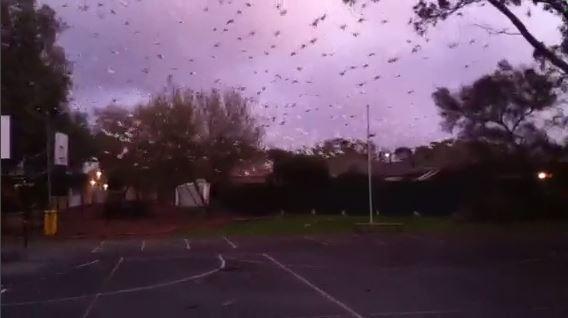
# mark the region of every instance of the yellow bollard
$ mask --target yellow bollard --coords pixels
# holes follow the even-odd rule
[[[44,213],[44,234],[47,235],[55,235],[57,231],[57,210],[45,210]]]

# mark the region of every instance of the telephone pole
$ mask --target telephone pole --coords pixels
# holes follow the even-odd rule
[[[370,105],[367,104],[367,158],[368,186],[369,208],[369,223],[372,224],[373,222],[373,208],[372,187],[372,176],[371,151],[371,147],[370,136],[371,138],[370,129]]]

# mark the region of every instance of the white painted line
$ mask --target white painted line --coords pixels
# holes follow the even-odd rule
[[[109,274],[105,279],[102,284],[101,288],[103,288],[108,282],[112,277],[118,269],[120,265],[123,261],[123,257],[121,257],[117,262]],[[101,292],[100,292],[96,294],[95,295],[89,304],[84,313],[82,317],[83,318],[87,318],[98,299],[101,296]]]
[[[427,315],[435,315],[450,314],[461,313],[461,311],[455,310],[427,310],[423,311],[412,311],[398,312],[394,312],[374,313],[370,314],[370,317],[383,317],[402,316],[406,316]]]
[[[141,244],[140,251],[144,251],[144,250],[146,244],[144,239]]]
[[[99,262],[99,259],[96,259],[96,260],[86,263],[75,266],[75,270],[76,269],[88,266]]]
[[[326,242],[325,241],[321,241],[312,237],[306,236],[302,237],[306,240],[308,240],[325,246],[329,246],[330,245]]]
[[[82,318],[87,318],[89,315],[91,311],[94,306],[94,305],[100,296],[100,293],[97,293],[93,298],[91,302],[90,302],[83,315],[82,314]]]
[[[100,294],[104,296],[121,294],[141,291],[150,290],[158,288],[165,287],[178,284],[189,281],[206,277],[219,271],[225,268],[226,264],[224,259],[220,253],[218,257],[220,261],[220,265],[218,268],[202,273],[172,281],[150,285],[132,288],[112,291],[103,293]]]
[[[236,249],[237,248],[237,244],[236,244],[230,240],[225,236],[223,236],[223,239],[234,249]]]
[[[115,273],[118,269],[121,264],[124,260],[123,256],[122,258],[121,256],[120,258],[115,265],[110,273],[105,280],[104,284],[105,283],[109,281],[110,279]]]
[[[92,250],[91,249],[91,253],[97,253],[101,251],[105,242],[104,240],[100,242],[99,245]]]
[[[209,271],[202,273],[186,277],[176,280],[144,286],[126,289],[117,290],[106,292],[76,296],[36,301],[29,301],[10,303],[1,303],[0,306],[5,307],[11,307],[33,305],[50,303],[54,303],[78,300],[91,297],[102,296],[107,296],[155,289],[174,285],[194,280],[203,278],[218,272],[224,269],[226,265],[225,259],[220,253],[217,258],[221,261],[219,267]],[[119,268],[116,265],[115,268]]]
[[[335,298],[323,290],[316,286],[308,280],[302,276],[292,270],[269,255],[265,253],[261,254],[266,258],[273,262],[277,266],[291,274],[296,278],[319,293],[321,296],[334,303],[343,309],[347,312],[353,317],[359,318],[363,318],[363,316],[354,310],[344,303]]]
[[[191,249],[190,245],[190,241],[188,239],[184,239],[186,249],[189,250]]]

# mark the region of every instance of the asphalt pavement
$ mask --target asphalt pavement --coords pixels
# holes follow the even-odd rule
[[[467,237],[401,233],[373,233],[324,236],[194,238],[190,237],[135,238],[120,240],[58,240],[33,242],[21,259],[4,262],[2,268],[1,317],[292,317],[296,318],[343,317],[568,317],[568,234],[533,236]]]

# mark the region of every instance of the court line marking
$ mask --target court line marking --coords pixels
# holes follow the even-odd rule
[[[94,305],[100,296],[100,293],[97,293],[93,298],[93,299],[89,304],[84,313],[82,316],[82,318],[87,318],[89,315],[91,311],[94,306]]]
[[[198,274],[194,275],[171,281],[149,285],[131,288],[98,293],[96,294],[91,294],[46,300],[18,302],[14,303],[2,303],[0,307],[10,307],[31,305],[62,302],[82,299],[91,297],[104,296],[110,296],[115,295],[135,292],[155,289],[174,285],[206,277],[223,270],[226,266],[226,262],[222,255],[218,253],[218,259],[220,260],[220,264],[217,268]]]
[[[88,266],[99,262],[99,259],[95,259],[97,260],[94,260],[90,262],[82,264],[75,266],[75,270],[76,269]]]
[[[101,290],[107,284],[118,269],[121,263],[122,263],[124,259],[125,258],[121,257],[120,258],[115,265],[111,271],[103,281],[100,288]],[[101,295],[101,292],[100,292],[96,294],[95,295],[89,304],[84,313],[82,317],[83,318],[87,318],[90,314],[91,311],[98,299]]]
[[[223,239],[234,249],[236,249],[238,247],[237,244],[236,244],[230,240],[225,236],[223,236]]]
[[[394,312],[372,313],[371,312],[370,317],[382,317],[386,316],[390,317],[395,316],[402,316],[423,315],[432,314],[436,315],[445,314],[450,314],[461,313],[461,311],[457,310],[425,310],[423,311],[412,311]]]
[[[141,252],[144,251],[145,246],[146,244],[145,240],[142,240],[141,246],[140,249]]]
[[[312,283],[310,281],[294,271],[278,261],[271,256],[265,253],[261,254],[269,260],[279,267],[283,270],[293,275],[297,279],[314,290],[318,293],[323,297],[339,306],[347,312],[353,317],[360,318],[364,316],[358,313],[347,305],[329,294],[323,290]]]
[[[190,241],[188,239],[184,239],[186,249],[189,250],[191,249],[190,245]]]
[[[304,239],[324,246],[330,246],[328,245],[330,244],[325,241],[321,241],[315,238],[308,236],[303,236]]]
[[[105,242],[104,240],[100,242],[99,245],[92,250],[91,249],[91,253],[97,253],[101,251]]]

